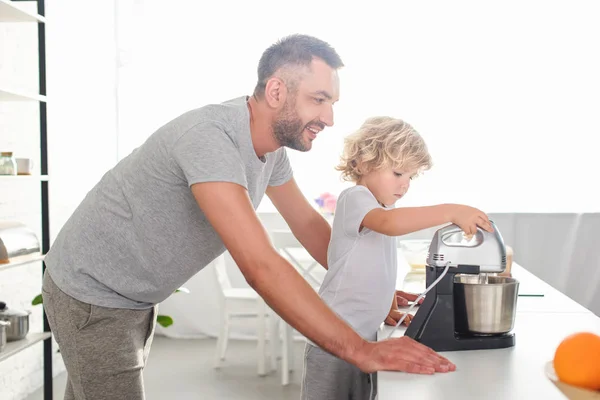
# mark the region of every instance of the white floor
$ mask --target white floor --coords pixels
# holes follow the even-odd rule
[[[280,369],[264,377],[257,376],[257,365],[256,342],[231,340],[228,346],[227,357],[222,368],[218,370],[213,368],[215,339],[179,340],[156,336],[152,348],[144,374],[146,393],[146,400],[182,400],[201,399],[256,400],[260,399],[295,400],[300,399],[300,381],[302,377],[302,366],[304,342],[294,342],[294,370],[290,377],[290,384],[282,387]],[[54,380],[54,400],[63,400],[66,375],[62,374]],[[43,394],[40,389],[26,400],[43,400]]]

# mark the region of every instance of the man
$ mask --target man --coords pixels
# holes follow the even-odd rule
[[[255,212],[265,191],[299,240],[316,260],[326,267],[330,228],[326,221],[311,207],[294,182],[284,146],[302,151],[309,151],[313,141],[325,127],[333,125],[333,104],[339,99],[338,69],[344,65],[335,50],[323,41],[305,35],[294,35],[281,40],[265,51],[259,63],[257,85],[252,98],[244,97],[190,111],[161,127],[141,146],[111,169],[88,194],[62,229],[45,260],[47,267],[43,288],[44,301],[50,324],[61,350],[69,376],[66,399],[143,399],[142,371],[152,338],[156,305],[227,249],[250,284],[280,316],[320,347],[366,371],[391,370],[425,373],[455,369],[452,364],[429,349],[405,337],[377,343],[366,342],[327,307],[311,287],[273,247]]]

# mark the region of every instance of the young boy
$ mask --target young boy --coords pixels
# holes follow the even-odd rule
[[[397,309],[395,288],[397,268],[397,246],[395,237],[451,222],[457,224],[467,234],[474,234],[478,226],[489,231],[493,230],[488,218],[481,210],[463,205],[447,204],[426,207],[394,208],[394,204],[407,193],[411,180],[421,172],[431,167],[431,159],[426,145],[420,135],[408,124],[401,120],[388,117],[375,117],[369,119],[353,134],[346,139],[342,163],[336,168],[342,172],[343,178],[357,184],[341,192],[338,200],[328,252],[328,270],[319,292],[323,300],[342,318],[367,340],[375,341],[377,330],[388,315],[397,321],[401,314]],[[366,399],[374,398],[376,391],[375,375],[370,375],[308,342],[306,347],[301,399],[311,400]]]

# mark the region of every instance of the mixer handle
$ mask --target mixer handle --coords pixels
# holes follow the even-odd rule
[[[462,232],[462,229],[457,225],[453,223],[439,229],[438,231],[440,235],[445,235],[449,233]],[[498,229],[492,220],[490,220],[490,222],[494,230],[494,231]],[[484,233],[488,232],[484,230],[481,227],[477,226],[477,230],[483,233]]]
[[[454,224],[450,224],[442,228],[438,231],[440,235],[443,235],[449,233],[454,233],[458,231],[462,231],[460,227],[458,225]]]
[[[454,224],[450,224],[438,230],[438,236],[437,234],[438,241],[442,242],[449,246],[472,247],[479,245],[484,239],[485,235],[494,235],[486,231],[480,227],[477,227],[477,232],[471,240],[467,243],[462,243],[462,241],[456,241],[452,243],[448,243],[445,239],[449,237],[464,232],[458,225]],[[497,228],[494,223],[491,219],[490,222],[495,232],[497,232]]]

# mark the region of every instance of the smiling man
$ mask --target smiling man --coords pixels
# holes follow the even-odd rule
[[[118,399],[136,400],[144,398],[142,372],[152,339],[157,304],[226,250],[230,252],[248,282],[279,315],[320,347],[368,372],[385,369],[429,373],[448,370],[449,362],[408,337],[376,343],[365,341],[327,307],[309,285],[273,247],[255,212],[266,192],[296,236],[316,260],[327,268],[327,248],[331,232],[328,223],[311,207],[294,182],[285,147],[307,152],[324,128],[333,125],[333,105],[339,97],[338,69],[344,65],[335,50],[323,41],[306,35],[294,35],[278,41],[263,53],[258,66],[258,81],[254,94],[189,111],[158,129],[143,144],[104,175],[88,194],[63,227],[47,255],[43,289],[44,305],[68,372],[66,399]]]

